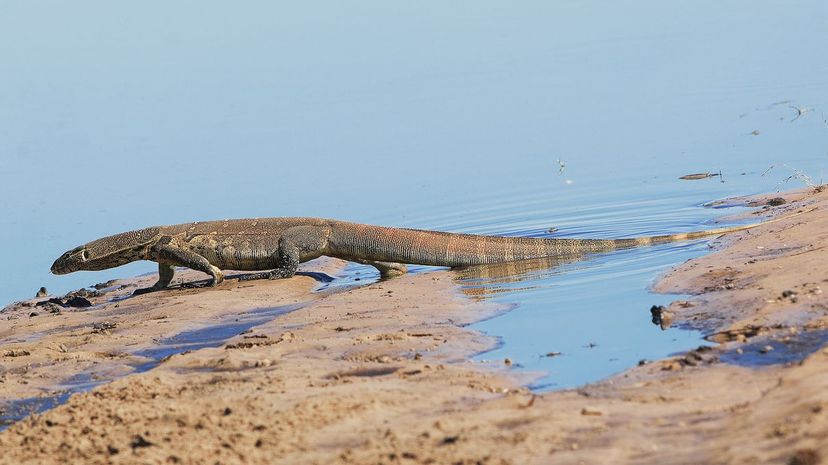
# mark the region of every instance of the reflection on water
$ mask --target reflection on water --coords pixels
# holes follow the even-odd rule
[[[535,290],[546,280],[552,279],[556,275],[562,272],[558,268],[566,264],[582,261],[585,257],[581,254],[573,254],[568,256],[550,257],[519,261],[466,267],[455,270],[462,287],[463,294],[473,299],[480,300],[502,293],[512,293]]]
[[[656,359],[698,345],[701,341],[699,332],[670,328],[663,332],[653,326],[649,309],[652,305],[669,302],[670,296],[650,295],[645,290],[661,269],[700,254],[706,250],[706,241],[694,241],[591,255],[473,267],[458,271],[458,277],[463,293],[475,299],[487,299],[520,304],[511,312],[472,326],[501,338],[502,344],[494,350],[478,356],[479,361],[508,358],[519,367],[542,373],[533,383],[531,387],[541,390],[572,387],[607,376],[644,360]]]

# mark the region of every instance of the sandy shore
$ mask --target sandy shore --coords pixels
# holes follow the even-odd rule
[[[87,296],[93,307],[69,309],[29,302],[8,307],[0,315],[0,403],[30,397],[33,407],[44,389],[84,387],[116,379],[70,397],[65,404],[15,423],[0,434],[0,463],[328,464],[765,463],[816,464],[828,459],[828,298],[821,288],[828,287],[828,191],[787,193],[784,206],[757,208],[757,212],[778,215],[804,210],[801,216],[716,240],[719,251],[680,266],[662,278],[655,289],[694,295],[691,300],[675,302],[660,315],[666,320],[704,330],[718,345],[636,367],[602,382],[575,389],[536,395],[521,387],[521,375],[505,365],[470,363],[468,357],[492,346],[495,341],[462,326],[505,309],[459,293],[452,271],[410,275],[340,292],[310,292],[325,275],[301,276],[285,281],[226,282],[216,289],[177,289],[131,298],[117,297],[153,280],[152,276],[110,284],[100,296]],[[229,341],[169,356],[164,351],[200,329],[205,333],[238,330]],[[324,259],[303,268],[335,276],[343,263]],[[302,306],[273,320],[272,314]],[[771,197],[751,199],[762,206]]]

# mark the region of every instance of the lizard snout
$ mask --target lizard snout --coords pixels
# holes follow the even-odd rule
[[[86,250],[75,249],[68,251],[59,257],[52,265],[50,269],[51,273],[58,275],[67,274],[78,270],[85,258]]]
[[[50,269],[51,273],[56,275],[67,274],[68,272],[62,261],[64,257],[60,257],[62,258],[57,259],[52,265]]]

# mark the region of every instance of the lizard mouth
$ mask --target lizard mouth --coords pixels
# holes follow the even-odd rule
[[[87,253],[85,249],[74,249],[65,253],[53,263],[50,269],[51,273],[58,275],[67,274],[78,270],[87,257]]]
[[[60,259],[59,259],[52,265],[50,270],[52,274],[59,275],[67,274],[71,272],[72,271],[68,269],[68,267],[61,263],[60,264]]]

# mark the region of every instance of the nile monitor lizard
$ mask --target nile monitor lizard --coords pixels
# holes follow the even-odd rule
[[[159,263],[159,280],[151,287],[135,291],[139,293],[167,288],[173,277],[175,266],[182,266],[210,274],[212,287],[224,280],[222,270],[269,271],[243,276],[247,279],[266,277],[271,279],[293,277],[300,263],[325,255],[375,266],[384,278],[407,272],[404,264],[413,264],[456,267],[516,261],[544,257],[565,257],[703,237],[748,229],[764,223],[666,235],[621,239],[532,238],[471,235],[412,229],[374,226],[319,218],[261,218],[200,222],[176,225],[151,227],[104,237],[68,251],[55,261],[51,268],[53,274],[64,274],[82,270],[104,270],[139,260],[149,260]]]

